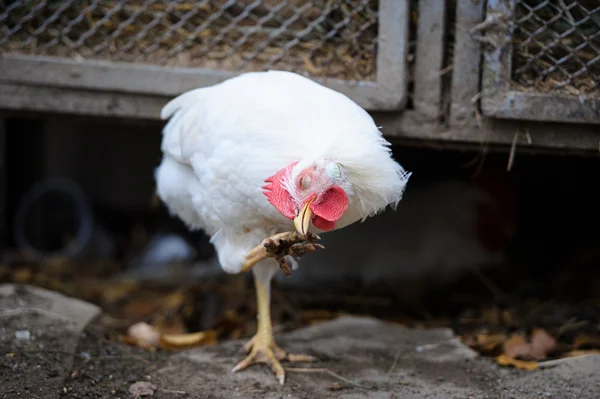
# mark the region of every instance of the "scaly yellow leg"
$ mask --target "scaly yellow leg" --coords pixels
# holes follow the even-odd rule
[[[232,371],[237,372],[257,363],[265,363],[269,365],[276,376],[280,384],[284,384],[285,378],[285,372],[280,362],[282,360],[286,360],[292,362],[308,362],[317,360],[313,356],[288,354],[282,349],[276,345],[273,335],[270,311],[270,291],[269,287],[264,285],[255,277],[258,310],[257,319],[258,324],[257,331],[253,338],[243,347],[246,352],[250,352],[248,356],[234,367]]]

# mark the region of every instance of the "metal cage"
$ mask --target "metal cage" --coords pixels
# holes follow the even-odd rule
[[[482,109],[485,115],[503,118],[559,122],[600,123],[600,0],[488,0],[486,20],[480,26],[486,31],[482,86]]]
[[[245,71],[284,69],[304,74],[351,97],[364,107],[371,110],[401,110],[406,100],[406,57],[408,38],[409,13],[407,0],[336,0],[317,2],[302,0],[210,0],[200,1],[178,0],[89,0],[85,1],[22,0],[0,2],[0,83],[45,86],[165,96],[172,96],[193,88],[211,85]]]

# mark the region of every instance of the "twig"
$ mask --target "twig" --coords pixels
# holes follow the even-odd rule
[[[558,335],[560,336],[567,332],[586,326],[589,324],[589,320],[581,320],[583,321],[573,322],[569,321],[565,324],[558,328]]]
[[[184,395],[188,393],[184,391],[183,391],[167,389],[159,388],[159,390],[165,392],[169,393],[178,394]]]
[[[525,137],[527,141],[528,145],[532,146],[532,139],[528,129],[525,129]]]
[[[517,143],[519,136],[519,131],[517,131],[514,136],[512,142],[509,158],[507,166],[507,171],[510,172],[512,168],[516,151]]]
[[[285,370],[294,372],[305,373],[325,373],[346,383],[362,389],[366,389],[368,388],[356,382],[345,378],[339,375],[328,369],[324,368],[285,368]]]
[[[482,169],[487,156],[488,148],[488,134],[489,129],[482,129],[482,124],[481,115],[479,109],[475,107],[475,119],[477,126],[483,133],[482,139],[479,143],[479,150],[474,158],[470,161],[464,164],[463,166],[468,168],[474,165],[478,165],[474,173],[473,172],[473,177],[478,176]]]
[[[401,352],[399,349],[395,354],[393,362],[391,366],[386,375],[386,377],[390,377],[388,376],[392,373],[396,366],[399,358],[401,354]]]
[[[451,64],[442,69],[438,72],[438,76],[440,76],[440,77],[445,75],[453,70],[453,65]]]
[[[563,363],[566,363],[571,361],[574,359],[579,359],[593,357],[597,357],[600,355],[589,354],[584,355],[571,357],[568,357],[551,360],[540,362],[538,364],[539,368],[549,368],[557,366]]]

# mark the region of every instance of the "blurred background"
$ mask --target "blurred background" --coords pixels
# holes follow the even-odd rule
[[[323,237],[327,250],[306,256],[291,277],[277,276],[274,289],[273,316],[279,332],[348,314],[363,314],[413,326],[450,326],[472,347],[488,355],[502,350],[479,337],[545,329],[563,345],[558,352],[600,349],[600,198],[594,183],[600,169],[600,88],[600,6],[593,0],[516,0],[511,2],[446,0],[376,1],[345,0],[325,1],[102,1],[86,2],[0,1],[0,246],[0,281],[34,284],[100,304],[104,324],[121,332],[143,320],[163,332],[217,331],[220,340],[250,335],[254,327],[254,295],[250,275],[226,275],[218,265],[209,238],[201,232],[190,233],[155,197],[153,173],[161,158],[159,108],[175,95],[195,87],[211,85],[246,70],[286,69],[307,75],[350,96],[372,114],[393,146],[394,157],[413,174],[399,208]]]

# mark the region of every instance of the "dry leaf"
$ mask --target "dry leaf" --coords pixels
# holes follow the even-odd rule
[[[521,335],[513,334],[511,337],[504,345],[504,354],[509,357],[517,359],[518,358],[528,360],[542,360],[546,358],[548,353],[552,352],[557,347],[557,341],[544,330],[542,329],[535,329],[532,334],[528,343]]]
[[[529,371],[537,369],[539,365],[537,361],[529,361],[519,360],[508,356],[503,354],[496,357],[495,359],[498,364],[504,366],[512,366],[519,369],[524,370],[529,370]]]
[[[140,322],[131,326],[128,330],[128,336],[122,338],[122,341],[136,345],[145,348],[155,348],[159,343],[160,334],[158,332],[154,327],[144,322]]]
[[[133,399],[137,399],[142,397],[146,397],[153,396],[157,388],[155,385],[145,381],[135,383],[130,386],[129,391],[131,394]]]
[[[217,337],[215,330],[208,330],[206,331],[188,334],[171,334],[161,335],[159,340],[160,344],[163,349],[171,349],[175,350],[199,346],[214,345]]]
[[[530,341],[531,351],[531,355],[538,360],[546,359],[548,353],[550,353],[555,349],[558,344],[556,340],[543,329],[535,329],[532,334]]]
[[[163,349],[170,349],[175,350],[199,346],[212,345],[216,343],[217,335],[215,330],[210,330],[188,334],[160,334],[156,328],[144,322],[140,322],[132,326],[128,330],[128,335],[119,338],[123,342],[132,345],[136,345],[146,349],[154,349],[160,346]]]
[[[501,346],[507,339],[506,335],[502,334],[478,334],[475,338],[476,345],[478,346],[481,351],[487,352],[491,352],[495,350]]]
[[[508,341],[505,342],[504,347],[504,354],[511,358],[515,358],[523,356],[528,356],[530,352],[530,347],[526,340],[522,336],[515,334],[513,334]]]

